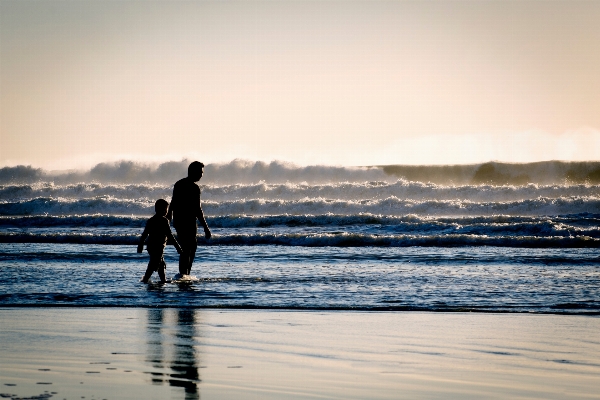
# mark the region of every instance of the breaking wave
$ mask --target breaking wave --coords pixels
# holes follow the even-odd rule
[[[202,244],[213,246],[245,246],[268,245],[317,247],[408,247],[412,246],[437,247],[485,246],[528,248],[600,248],[600,239],[586,236],[541,237],[535,236],[494,236],[462,234],[426,235],[384,235],[340,232],[332,233],[264,233],[245,234],[241,233],[217,235]],[[128,234],[60,233],[45,234],[23,233],[0,233],[0,243],[53,243],[123,245],[135,246],[138,242],[140,235]]]
[[[353,200],[380,199],[395,197],[410,200],[453,200],[458,199],[474,201],[512,201],[541,198],[588,197],[600,197],[600,185],[543,185],[505,186],[481,185],[447,186],[429,183],[413,182],[400,180],[393,182],[374,181],[364,182],[348,182],[313,185],[302,183],[266,184],[201,185],[204,200],[221,201],[245,199],[282,200],[286,201],[313,198]],[[10,202],[43,198],[52,199],[113,198],[135,200],[154,200],[160,198],[170,199],[172,192],[172,185],[133,185],[97,184],[99,183],[59,185],[46,183],[0,186],[0,201]]]
[[[600,247],[600,163],[571,163],[553,162],[526,164],[493,163],[459,166],[399,166],[345,167],[317,166],[302,167],[282,162],[265,163],[235,160],[229,163],[208,165],[201,183],[203,208],[210,227],[215,230],[210,245],[352,246],[387,246],[391,247],[428,246]],[[154,213],[154,203],[158,198],[171,199],[173,183],[185,175],[189,160],[152,165],[128,161],[98,164],[88,171],[52,172],[21,166],[0,169],[0,242],[126,244],[136,243],[147,218]]]
[[[365,214],[355,215],[281,215],[263,216],[231,215],[208,218],[208,223],[213,229],[213,238],[207,242],[199,235],[199,240],[205,245],[245,246],[258,245],[306,246],[315,247],[334,246],[351,247],[375,247],[438,246],[442,247],[465,246],[561,247],[600,247],[600,214],[582,214],[552,217],[515,217],[506,215],[470,217],[424,217],[415,215],[389,216]],[[58,243],[136,245],[146,218],[131,216],[114,216],[98,214],[73,216],[34,216],[0,217],[0,242],[11,243]]]

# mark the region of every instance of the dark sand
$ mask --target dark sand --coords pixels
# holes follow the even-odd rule
[[[221,399],[242,398],[265,399],[392,399],[405,398],[474,399],[489,398],[600,399],[600,317],[551,315],[390,312],[386,313],[349,312],[235,311],[164,309],[110,309],[10,308],[0,310],[0,395],[12,397],[40,396],[53,399]]]

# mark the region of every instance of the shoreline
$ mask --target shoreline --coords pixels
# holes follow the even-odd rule
[[[351,307],[324,307],[320,308],[284,306],[279,307],[275,306],[234,305],[230,306],[198,305],[138,305],[116,304],[94,304],[90,305],[82,304],[70,304],[51,303],[47,304],[0,304],[0,311],[4,309],[85,309],[139,309],[143,310],[156,309],[166,310],[171,309],[176,309],[206,311],[247,311],[300,312],[331,312],[364,313],[411,313],[454,314],[489,314],[512,315],[580,316],[595,317],[600,316],[600,311],[584,311],[578,312],[556,311],[543,311],[492,309],[468,307],[446,308],[434,308],[407,306],[403,307],[367,307],[363,308]]]
[[[482,398],[600,398],[597,378],[600,374],[600,318],[593,316],[543,314],[479,313],[261,310],[166,308],[96,308],[0,307],[0,393],[18,398],[42,395],[54,399],[87,397],[99,399],[162,398],[208,399],[243,398]]]
[[[423,307],[375,307],[369,308],[343,307],[317,308],[284,306],[280,307],[274,306],[230,306],[216,307],[211,305],[203,306],[161,305],[94,304],[90,305],[60,304],[1,304],[0,311],[6,309],[75,309],[79,308],[86,309],[108,309],[112,308],[119,309],[164,310],[171,310],[176,309],[206,311],[258,311],[291,312],[336,312],[359,313],[410,313],[453,314],[481,314],[524,315],[552,315],[563,316],[600,317],[600,311],[567,312],[565,311],[529,311],[525,310],[519,311],[506,310],[476,309],[465,307],[455,309],[447,308],[434,309]]]

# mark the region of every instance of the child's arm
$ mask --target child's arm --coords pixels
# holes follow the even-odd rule
[[[140,238],[140,240],[137,249],[137,253],[142,253],[143,251],[143,246],[145,241],[149,234],[148,233],[147,224]]]
[[[182,248],[181,247],[173,235],[170,227],[169,222],[166,218],[165,221],[163,228],[166,235],[167,239],[171,241],[179,254],[183,253],[182,252]]]
[[[175,238],[172,234],[172,233],[169,228],[169,232],[168,236],[169,238],[172,242],[178,253],[178,254],[182,254],[182,249],[181,247]]]

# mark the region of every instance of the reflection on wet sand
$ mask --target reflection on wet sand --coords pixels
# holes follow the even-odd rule
[[[146,360],[154,369],[147,373],[152,376],[151,380],[152,384],[159,385],[167,384],[174,387],[179,387],[185,389],[185,399],[200,399],[198,387],[200,380],[199,369],[196,351],[194,344],[194,338],[198,336],[196,330],[196,314],[195,310],[151,309],[147,311],[147,335],[148,333]]]

